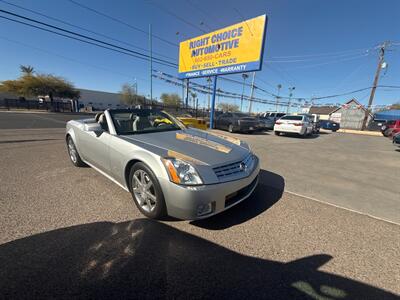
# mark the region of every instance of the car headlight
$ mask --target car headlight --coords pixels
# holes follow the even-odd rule
[[[178,184],[189,185],[200,185],[204,183],[195,168],[189,163],[185,161],[175,158],[163,158],[162,161],[169,175],[171,181]]]

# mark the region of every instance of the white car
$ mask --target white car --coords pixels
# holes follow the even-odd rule
[[[275,122],[274,129],[276,135],[280,135],[282,133],[292,133],[304,136],[312,135],[313,131],[313,124],[311,120],[307,116],[303,115],[286,115]]]

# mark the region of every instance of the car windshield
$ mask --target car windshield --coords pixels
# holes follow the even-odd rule
[[[139,109],[137,110],[111,110],[110,112],[116,131],[118,135],[139,134],[143,133],[158,132],[176,130],[182,129],[183,125],[181,124],[175,119],[169,115],[161,111],[155,110],[143,110]]]
[[[303,116],[285,116],[280,119],[281,120],[292,120],[299,121],[303,119]]]

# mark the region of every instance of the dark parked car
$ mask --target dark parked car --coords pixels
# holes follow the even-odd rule
[[[273,130],[275,122],[273,119],[273,118],[263,116],[259,116],[258,121],[259,119],[260,126],[260,130]]]
[[[397,133],[397,134],[393,136],[393,144],[398,144],[400,147],[400,133]]]
[[[331,130],[331,131],[335,132],[340,129],[340,124],[336,122],[329,120],[321,120],[319,121],[320,125],[320,128],[327,130]]]
[[[228,112],[222,114],[216,118],[216,128],[219,129],[227,130],[230,132],[252,132],[257,130],[260,128],[260,124],[257,118],[252,117],[243,113],[235,112]]]

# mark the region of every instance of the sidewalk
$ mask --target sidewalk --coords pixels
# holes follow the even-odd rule
[[[339,129],[338,132],[345,133],[357,134],[361,135],[378,136],[383,136],[381,132],[373,131],[364,131],[348,129]]]

